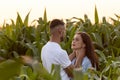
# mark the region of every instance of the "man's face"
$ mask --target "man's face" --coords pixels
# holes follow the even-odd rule
[[[63,25],[61,25],[61,33],[60,38],[61,42],[65,40],[64,39],[66,34],[65,26]]]

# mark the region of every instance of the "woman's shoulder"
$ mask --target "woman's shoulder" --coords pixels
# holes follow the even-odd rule
[[[86,55],[83,59],[82,65],[83,63],[83,65],[86,64],[91,64],[91,62],[87,56]]]
[[[83,58],[82,67],[83,68],[83,72],[87,71],[88,68],[92,67],[92,66],[91,62],[87,56]]]

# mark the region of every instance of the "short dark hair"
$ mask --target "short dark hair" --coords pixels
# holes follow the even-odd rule
[[[50,23],[50,29],[52,29],[59,25],[64,25],[65,23],[61,20],[57,19],[53,19]]]

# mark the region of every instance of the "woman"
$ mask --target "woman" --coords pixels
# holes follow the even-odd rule
[[[89,68],[94,68],[98,69],[98,58],[95,52],[94,53],[94,48],[90,37],[87,33],[83,32],[79,32],[75,34],[72,42],[71,47],[73,51],[74,52],[70,54],[69,57],[72,62],[73,65],[74,63],[75,67],[76,68],[80,68],[78,67],[82,66],[82,71],[84,72]]]

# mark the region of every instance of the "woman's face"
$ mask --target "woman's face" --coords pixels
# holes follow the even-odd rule
[[[84,47],[85,47],[85,43],[84,45],[82,38],[80,34],[75,34],[73,40],[72,41],[71,48],[74,50],[80,49]]]

